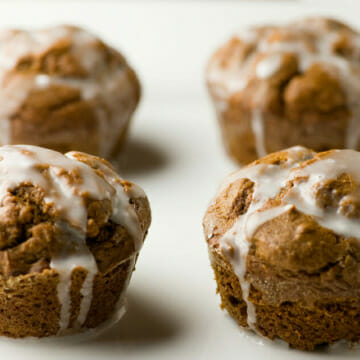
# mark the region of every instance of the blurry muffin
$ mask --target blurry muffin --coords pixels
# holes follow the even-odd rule
[[[68,26],[58,26],[47,29],[27,31],[17,30],[7,30],[0,32],[0,144],[32,144],[51,148],[63,152],[74,150],[84,151],[108,158],[120,149],[124,141],[130,118],[139,100],[140,92],[139,82],[134,72],[120,53],[103,43],[100,39],[80,28]]]
[[[301,147],[295,147],[287,150],[269,155],[232,174],[226,179],[204,217],[204,230],[223,308],[243,327],[247,327],[270,339],[281,338],[297,349],[313,350],[317,345],[330,344],[344,338],[350,342],[360,342],[360,174],[359,168],[360,154],[353,150],[338,150],[316,153]]]
[[[245,164],[269,153],[299,144],[321,151],[333,148],[359,149],[360,126],[360,35],[349,27],[337,21],[323,18],[311,18],[280,26],[266,26],[249,29],[236,35],[214,54],[209,63],[206,76],[208,85],[217,113],[224,141],[227,151],[239,164]]]
[[[0,148],[0,335],[12,337],[40,337],[73,333],[96,327],[123,311],[125,292],[150,223],[150,210],[148,201],[142,189],[132,183],[122,180],[107,162],[97,157],[78,152],[70,152],[64,155],[54,151],[34,146],[10,145]]]

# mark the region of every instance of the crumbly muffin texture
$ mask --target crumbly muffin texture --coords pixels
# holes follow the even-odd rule
[[[352,342],[360,342],[360,234],[360,174],[359,169],[360,153],[352,150],[335,150],[319,153],[298,146],[265,157],[232,174],[227,178],[209,207],[204,219],[204,230],[223,308],[243,326],[271,339],[278,338],[283,339],[293,347],[305,350],[313,350],[317,345],[330,344],[342,339]]]
[[[85,30],[71,26],[56,26],[48,29],[27,31],[19,30],[7,30],[0,32],[0,145],[9,144],[30,144],[42,146],[65,152],[72,150],[82,151],[109,158],[117,153],[124,141],[130,118],[135,109],[140,97],[140,86],[137,77],[122,55]]]
[[[141,188],[134,184],[121,179],[107,162],[99,158],[78,152],[64,154],[34,146],[14,145],[0,147],[0,324],[0,335],[12,337],[39,337],[69,334],[98,326],[123,309],[125,292],[139,252],[150,224],[150,210],[147,198]]]
[[[255,27],[238,33],[212,56],[207,68],[206,76],[209,89],[215,106],[227,151],[238,163],[245,164],[269,153],[300,144],[318,151],[340,148],[359,149],[360,127],[360,37],[359,33],[344,24],[334,20],[323,18],[310,18],[285,25]]]

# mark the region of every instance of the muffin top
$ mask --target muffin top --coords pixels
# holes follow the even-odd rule
[[[204,218],[205,233],[210,248],[231,260],[232,265],[241,264],[242,268],[237,270],[245,276],[247,255],[251,254],[266,263],[288,272],[318,275],[322,270],[340,263],[342,268],[351,267],[354,263],[358,267],[360,256],[360,175],[358,167],[360,153],[352,150],[334,150],[317,154],[300,146],[269,155],[230,175],[221,187],[218,194],[210,206]],[[346,274],[348,284],[360,286],[360,280],[354,272]]]
[[[107,156],[116,141],[120,131],[125,125],[121,113],[130,111],[139,98],[139,86],[136,76],[121,54],[90,33],[80,28],[72,26],[56,26],[47,29],[26,31],[22,30],[4,30],[0,32],[0,111],[2,122],[9,121],[17,118],[24,119],[23,123],[31,119],[31,113],[40,107],[50,113],[63,106],[69,106],[77,104],[82,101],[96,109],[93,116],[97,117],[99,137],[101,137],[99,155]],[[1,139],[3,144],[11,144],[11,135],[10,124],[3,124]],[[50,98],[44,94],[40,97],[35,95],[49,88],[53,90],[52,96],[57,99]],[[51,128],[51,124],[44,123],[42,126]],[[62,133],[58,130],[57,135],[61,139]],[[86,109],[84,104],[79,104],[83,106],[78,111]]]
[[[207,70],[207,82],[216,101],[217,109],[220,113],[226,110],[231,102],[240,102],[243,108],[252,111],[256,109],[283,117],[292,122],[301,122],[305,114],[312,114],[308,119],[322,118],[326,127],[326,116],[320,116],[336,112],[340,120],[348,123],[345,142],[345,148],[356,148],[360,135],[359,119],[360,115],[359,99],[360,95],[360,34],[339,21],[323,18],[310,18],[281,26],[265,26],[252,28],[238,33],[214,54],[209,63]]]
[[[43,271],[44,269],[81,266],[87,269],[90,261],[97,271],[105,271],[123,260],[131,257],[139,251],[150,222],[150,211],[147,199],[142,189],[134,184],[121,179],[107,162],[97,157],[77,152],[70,152],[64,155],[55,151],[33,146],[15,145],[0,147],[0,274],[4,277],[8,277]],[[118,251],[107,253],[101,250],[106,243],[113,243],[119,247]]]

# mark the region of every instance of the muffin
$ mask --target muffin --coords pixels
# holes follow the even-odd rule
[[[0,148],[0,335],[16,338],[25,337],[43,337],[76,333],[91,328],[95,328],[123,312],[125,292],[135,265],[136,260],[151,221],[149,203],[142,189],[136,185],[120,178],[107,162],[97,157],[78,152],[69,152],[64,155],[55,151],[28,145],[8,145]]]
[[[208,65],[206,75],[208,87],[216,110],[225,146],[229,155],[240,164],[246,164],[269,153],[300,144],[318,151],[340,148],[359,149],[360,125],[360,35],[348,26],[337,21],[324,18],[311,18],[280,26],[265,26],[252,28],[238,33],[213,55]]]
[[[139,82],[134,72],[121,54],[90,33],[77,27],[67,26],[58,26],[47,29],[26,31],[20,30],[7,30],[0,32],[0,145],[11,144],[29,144],[47,147],[62,152],[73,150],[82,151],[109,158],[120,150],[124,142],[130,118],[138,103],[140,94]]]
[[[271,339],[280,338],[296,349],[312,350],[319,345],[330,344],[344,339],[351,343],[360,342],[360,175],[359,169],[360,153],[353,150],[334,150],[316,153],[300,146],[280,152],[271,154],[230,175],[225,181],[206,213],[203,224],[211,261],[221,299],[221,306],[243,327],[251,329],[261,335]]]

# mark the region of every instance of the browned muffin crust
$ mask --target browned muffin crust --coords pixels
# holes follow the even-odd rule
[[[269,153],[300,144],[319,151],[337,148],[359,148],[358,124],[360,118],[356,101],[358,94],[357,82],[360,78],[359,35],[356,31],[338,21],[324,18],[312,18],[281,26],[266,26],[254,28],[235,36],[217,51],[210,60],[206,74],[209,90],[216,109],[224,143],[228,154],[240,164],[246,164]]]
[[[284,166],[294,166],[294,170],[303,176],[288,177],[274,197],[267,199],[258,211],[277,210],[279,205],[290,199],[289,194],[295,194],[294,190],[310,180],[306,173],[306,169],[334,156],[335,152],[327,152],[316,154],[303,148],[294,156],[291,150],[272,154],[253,163],[226,182],[208,209],[204,219],[204,229],[209,247],[209,253],[217,284],[217,289],[221,297],[221,305],[242,327],[248,327],[249,316],[248,309],[249,303],[255,309],[256,321],[250,328],[271,339],[280,338],[296,349],[311,350],[320,345],[333,343],[344,338],[350,342],[360,342],[359,310],[360,306],[360,279],[358,275],[360,270],[360,243],[357,237],[342,234],[321,224],[321,217],[309,215],[293,206],[279,215],[260,224],[248,239],[249,243],[248,253],[244,259],[235,258],[237,243],[226,252],[226,236],[242,215],[246,214],[254,201],[255,182],[248,178],[254,166],[277,167],[274,173],[283,171]],[[330,217],[333,212],[356,224],[360,220],[359,187],[359,179],[345,166],[343,171],[336,173],[311,187],[317,207]],[[242,261],[246,261],[244,279],[238,278],[236,267]],[[250,286],[246,301],[243,295],[244,282]],[[244,231],[245,224],[239,231]]]

